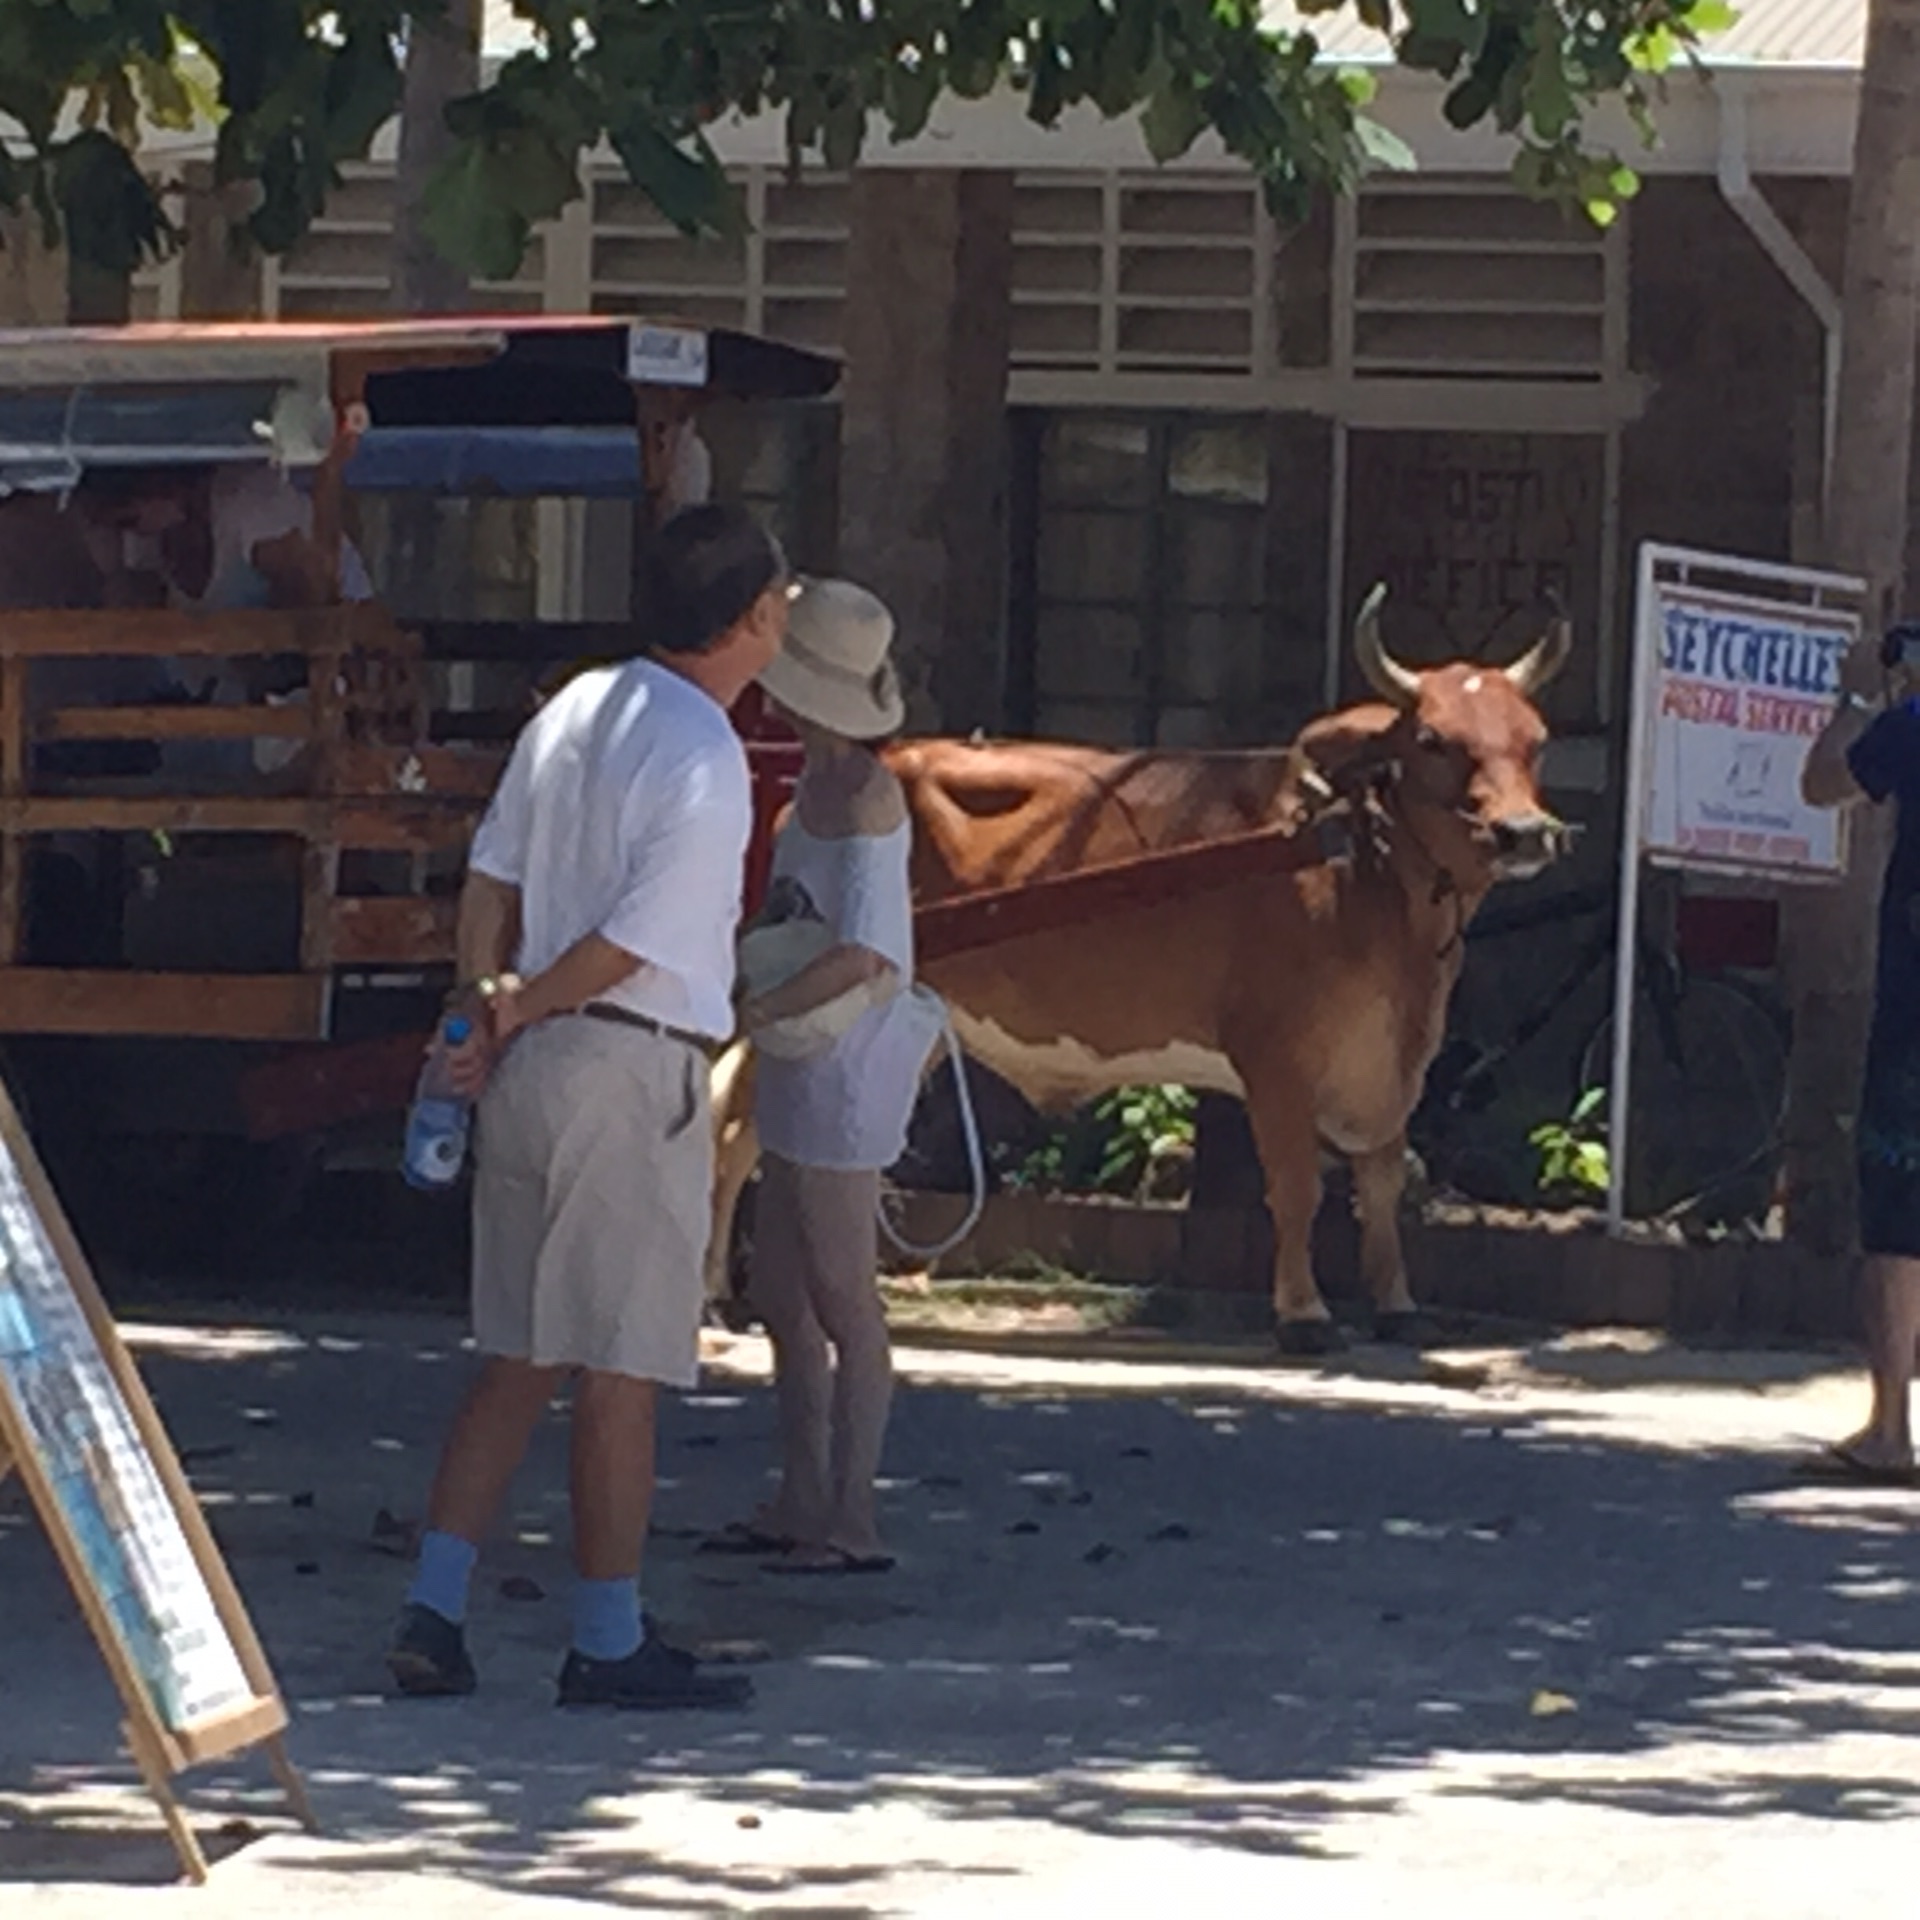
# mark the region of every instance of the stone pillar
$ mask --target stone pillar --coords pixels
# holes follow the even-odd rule
[[[1006,534],[1006,393],[1009,352],[1013,180],[1009,173],[873,169],[856,173],[851,193],[840,470],[840,568],[881,595],[896,613],[913,729],[964,732],[1001,725]]]
[[[60,326],[67,322],[67,263],[64,248],[49,249],[44,245],[38,216],[29,210],[0,216],[0,324],[11,326]]]
[[[263,307],[261,257],[244,236],[245,210],[250,190],[242,184],[216,185],[211,163],[193,162],[184,169],[182,184],[184,238],[180,260],[180,311],[185,319],[240,319],[257,317]]]

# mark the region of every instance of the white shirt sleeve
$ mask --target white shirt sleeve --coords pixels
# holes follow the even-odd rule
[[[671,781],[652,783],[629,803],[624,828],[626,867],[619,899],[597,929],[606,940],[640,959],[684,977],[697,977],[710,962],[715,923],[737,923],[752,811],[744,751],[730,742],[705,748],[680,762]]]
[[[531,800],[531,777],[535,754],[535,723],[524,728],[473,840],[469,856],[469,869],[511,886],[524,887],[532,823]]]

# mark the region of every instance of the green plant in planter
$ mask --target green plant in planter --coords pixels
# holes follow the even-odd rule
[[[1095,1193],[1133,1197],[1139,1194],[1156,1164],[1170,1155],[1191,1151],[1195,1138],[1196,1095],[1182,1086],[1147,1086],[1121,1088],[1075,1113],[1024,1160],[1012,1175],[1013,1185],[1038,1191]]]
[[[1582,1202],[1605,1196],[1610,1186],[1610,1161],[1605,1119],[1606,1088],[1593,1086],[1584,1092],[1565,1121],[1549,1121],[1534,1128],[1527,1137],[1539,1154],[1538,1186],[1542,1194],[1551,1198],[1571,1198]]]

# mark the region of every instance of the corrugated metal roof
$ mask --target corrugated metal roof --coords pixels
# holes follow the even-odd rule
[[[1712,44],[1710,63],[1858,68],[1863,64],[1868,0],[1737,0],[1742,16],[1736,25]],[[1275,24],[1309,28],[1332,57],[1363,60],[1384,58],[1385,42],[1361,24],[1350,5],[1333,14],[1303,17],[1292,0],[1267,0],[1266,17]],[[485,43],[489,56],[506,57],[535,44],[530,23],[516,15],[509,0],[486,0]]]
[[[1711,41],[1706,57],[1711,65],[1756,65],[1858,69],[1863,65],[1869,0],[1736,0],[1742,16],[1733,28]],[[1303,16],[1291,0],[1268,0],[1265,16],[1274,25],[1300,26],[1312,31],[1331,57],[1361,60],[1381,59],[1386,50],[1382,37],[1361,25],[1350,7],[1329,15]]]

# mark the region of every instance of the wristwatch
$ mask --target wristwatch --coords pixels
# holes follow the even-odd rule
[[[522,983],[517,974],[505,973],[497,975],[488,974],[454,987],[447,996],[448,1005],[456,1004],[466,996],[471,995],[487,1006],[503,992],[517,991]]]
[[[1845,689],[1841,694],[1839,704],[1844,709],[1869,714],[1874,714],[1880,711],[1879,703],[1853,689]]]

